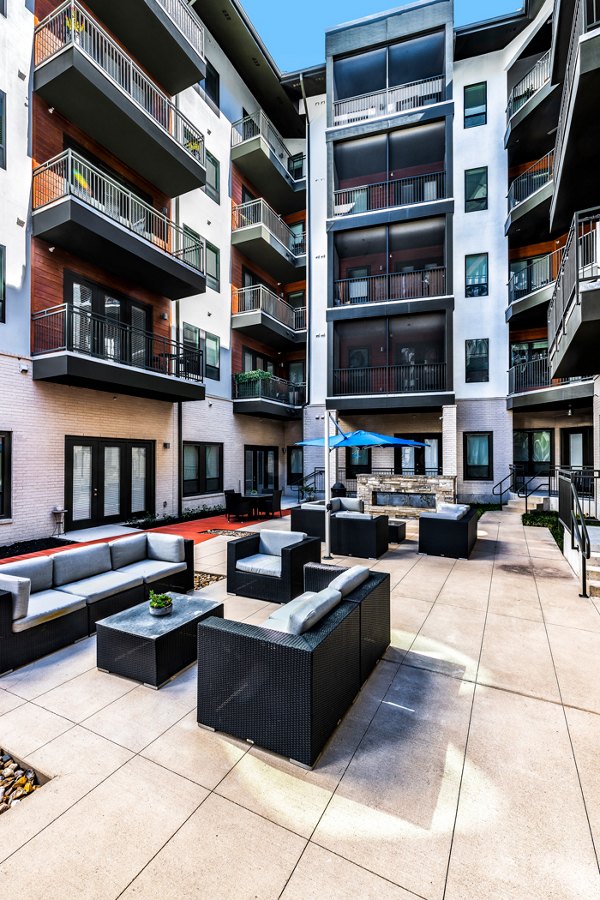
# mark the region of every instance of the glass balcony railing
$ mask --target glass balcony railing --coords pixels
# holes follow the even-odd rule
[[[514,87],[511,92],[508,102],[506,113],[508,121],[534,96],[550,81],[551,67],[551,51],[547,51],[535,65]]]
[[[245,288],[234,290],[232,301],[232,315],[260,310],[287,327],[295,331],[306,330],[306,307],[294,307],[263,285],[254,285]]]
[[[334,126],[349,125],[406,112],[424,106],[440,102],[445,98],[445,77],[441,74],[436,76],[345,99],[334,100]]]
[[[261,109],[255,113],[247,116],[233,123],[231,135],[231,146],[236,147],[259,136],[263,137],[266,142],[288,173],[294,180],[299,181],[305,177],[305,166],[306,158],[302,153],[295,154],[291,153],[280,134]]]
[[[554,151],[552,150],[531,166],[511,183],[508,194],[508,208],[509,212],[540,190],[554,179]]]
[[[305,238],[305,233],[295,233],[272,208],[262,199],[257,199],[233,207],[232,231],[236,231],[261,224],[282,244],[284,248],[296,257],[300,257],[306,253]]]

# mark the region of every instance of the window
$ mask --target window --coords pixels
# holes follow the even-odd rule
[[[0,14],[1,14],[6,17],[7,16],[6,5],[6,0],[0,0]]]
[[[394,448],[394,468],[395,474],[437,476],[442,474],[441,434],[395,434],[395,437],[408,439],[420,443],[425,443],[425,447],[402,446]]]
[[[488,296],[488,253],[482,254],[467,255],[465,258],[465,296],[469,298]]]
[[[465,212],[469,213],[488,209],[488,167],[480,167],[465,171]]]
[[[353,480],[359,474],[371,474],[371,449],[358,447],[346,447],[346,477]]]
[[[183,323],[183,338],[184,350],[202,351],[205,377],[215,380],[220,380],[220,337],[206,332],[195,326]],[[188,371],[200,374],[198,370],[199,362],[198,357],[195,353],[187,355],[186,366]]]
[[[8,432],[0,432],[0,518],[9,518],[11,514],[11,434]]]
[[[220,79],[219,74],[209,61],[206,59],[206,75],[204,79],[199,82],[200,89],[206,100],[209,101],[209,105],[216,107],[218,111],[220,107]]]
[[[531,476],[536,475],[547,476],[553,466],[553,456],[554,430],[514,430],[513,435],[513,461],[519,475],[524,476]]]
[[[220,291],[220,250],[210,243],[206,242],[206,285],[216,291]]]
[[[466,370],[465,377],[466,383],[489,382],[489,339],[472,339],[465,341]]]
[[[184,239],[183,258],[186,263],[202,271],[202,240],[199,234],[184,224],[183,227]]]
[[[249,348],[245,347],[243,349],[243,372],[256,371],[266,371],[274,375],[275,365],[274,360],[265,357],[261,354]]]
[[[207,151],[206,154],[206,184],[204,189],[206,194],[216,202],[220,204],[220,165],[218,160]]]
[[[483,82],[464,87],[464,127],[469,128],[487,124],[487,83]]]
[[[6,168],[6,94],[0,90],[0,168]]]
[[[464,480],[484,480],[489,481],[493,480],[493,432],[481,432],[477,433],[464,433]]]
[[[184,443],[183,452],[183,496],[189,496],[218,493],[223,490],[223,445],[218,443]]]
[[[205,372],[207,378],[215,380],[220,380],[220,337],[209,333],[205,333],[204,344]]]
[[[0,323],[4,323],[6,320],[6,311],[5,307],[6,299],[6,248],[0,245]]]

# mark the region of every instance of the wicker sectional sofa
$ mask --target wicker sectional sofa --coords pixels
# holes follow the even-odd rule
[[[151,587],[156,590],[172,589],[183,592],[193,589],[194,568],[193,543],[178,536],[155,533],[143,533],[107,543],[95,544],[46,556],[35,557],[0,566],[0,674],[26,664],[93,633],[98,620],[142,602]]]

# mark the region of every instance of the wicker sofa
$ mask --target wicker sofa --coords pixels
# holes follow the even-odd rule
[[[142,602],[150,589],[186,591],[192,590],[194,576],[193,543],[175,535],[145,533],[109,542],[91,545],[46,556],[35,557],[0,566],[0,673],[22,666],[95,632],[98,620]]]
[[[200,725],[245,739],[305,766],[312,767],[338,724],[348,710],[368,675],[389,644],[390,577],[387,573],[367,572],[365,581],[342,596],[338,603],[310,629],[298,635],[274,629],[279,609],[261,626],[210,617],[198,625],[198,695],[197,720]],[[306,565],[306,588],[319,591],[330,587],[332,580],[346,570],[318,565]],[[301,596],[287,606],[303,602]]]
[[[380,558],[388,549],[388,516],[373,516],[364,513],[364,501],[353,498],[332,498],[331,503],[331,549],[333,553],[345,556],[355,556],[363,558]],[[318,537],[321,541],[325,541],[325,516],[326,510],[324,501],[316,501],[291,509],[291,529],[301,530],[312,536]]]
[[[305,533],[264,530],[259,533],[229,542],[227,546],[227,592],[277,603],[286,603],[301,593],[303,586],[303,566],[309,562],[321,562],[321,541],[317,538],[308,537]]]
[[[436,512],[422,513],[419,520],[419,552],[430,555],[468,559],[477,541],[477,531],[478,517],[477,510],[469,507],[452,504],[440,504]]]

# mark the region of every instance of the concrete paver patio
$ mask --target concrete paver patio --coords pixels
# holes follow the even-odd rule
[[[580,599],[577,582],[546,529],[523,528],[518,514],[498,511],[482,517],[476,549],[469,562],[418,556],[414,539],[393,547],[381,561],[367,563],[391,574],[392,644],[310,773],[245,742],[197,728],[195,717],[196,667],[189,668],[158,692],[95,669],[95,639],[89,639],[0,679],[0,744],[52,778],[44,788],[0,818],[0,895],[9,898],[133,897],[308,898],[582,898],[600,897],[598,854],[600,846],[600,612],[593,600]],[[229,595],[223,580],[205,591],[225,601],[225,617],[260,623],[274,606]],[[221,535],[196,547],[196,569],[225,574],[227,537]],[[289,528],[289,520],[277,520],[258,527]]]

